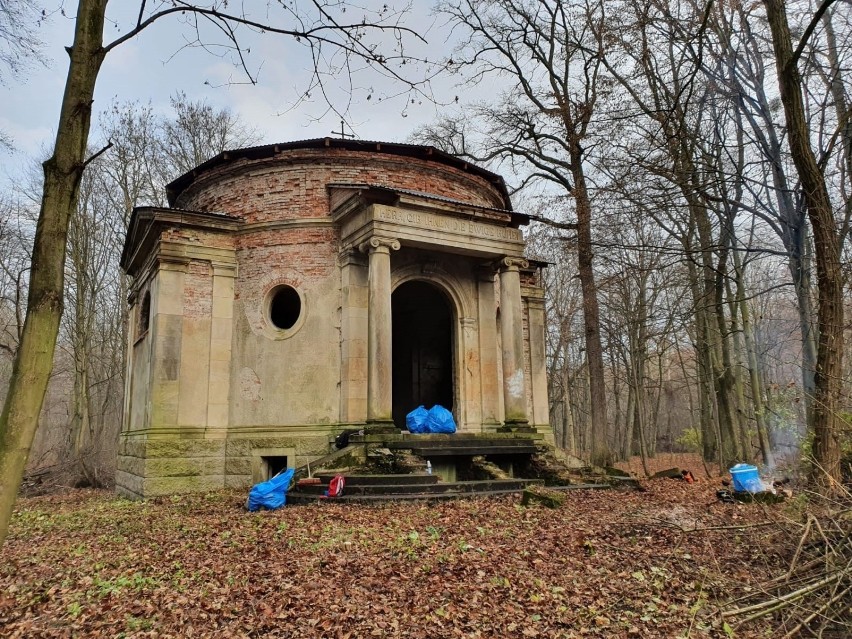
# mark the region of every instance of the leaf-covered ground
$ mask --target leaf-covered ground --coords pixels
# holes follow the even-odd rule
[[[521,508],[519,497],[426,504],[391,504],[375,507],[335,504],[289,507],[273,512],[249,513],[243,510],[244,492],[224,492],[132,503],[105,492],[85,491],[20,500],[0,562],[0,637],[511,637],[723,637],[733,632],[718,621],[717,606],[784,563],[767,542],[772,525],[759,525],[781,516],[790,506],[728,505],[715,501],[716,481],[690,485],[674,480],[647,481],[647,492],[571,491],[560,509]],[[768,627],[735,628],[735,637],[768,637]]]

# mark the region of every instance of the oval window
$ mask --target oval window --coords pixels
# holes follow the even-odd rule
[[[301,298],[295,289],[287,285],[283,285],[278,287],[272,292],[269,309],[269,319],[273,326],[282,330],[287,330],[292,328],[296,323],[300,317],[302,306]]]

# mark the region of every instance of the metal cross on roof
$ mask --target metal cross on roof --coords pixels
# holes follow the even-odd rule
[[[340,122],[341,127],[340,131],[332,131],[332,133],[339,135],[341,139],[351,138],[355,138],[355,134],[347,134],[344,129],[345,123],[343,119]]]

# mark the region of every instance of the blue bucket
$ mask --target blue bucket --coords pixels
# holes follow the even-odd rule
[[[764,486],[759,476],[757,467],[751,465],[740,463],[729,469],[732,477],[734,490],[740,492],[758,493],[764,491]]]

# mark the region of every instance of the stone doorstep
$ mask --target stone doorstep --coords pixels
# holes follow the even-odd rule
[[[412,453],[418,456],[430,459],[441,457],[467,457],[484,456],[488,457],[497,456],[528,456],[536,453],[535,447],[519,446],[499,446],[495,447],[477,446],[465,447],[461,446],[454,447],[428,448],[411,448]]]
[[[387,442],[387,448],[419,448],[423,449],[432,448],[459,447],[467,447],[472,448],[478,446],[493,447],[497,446],[504,447],[511,447],[522,446],[535,448],[536,444],[532,439],[511,438],[513,439],[501,439],[480,437],[475,439],[460,438],[456,439],[409,439],[398,441]]]
[[[504,433],[500,432],[478,433],[471,433],[459,432],[452,434],[417,434],[405,432],[398,432],[394,434],[370,434],[360,435],[354,434],[350,436],[350,443],[383,443],[417,441],[421,442],[432,441],[452,442],[485,440],[489,441],[504,440],[518,440],[539,442],[544,440],[544,434],[538,433]]]

